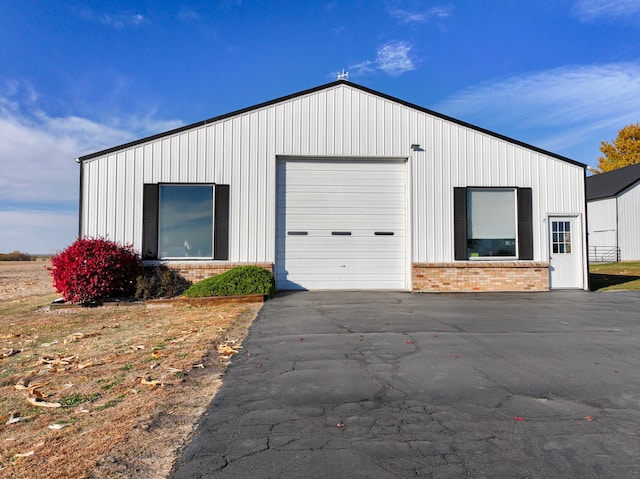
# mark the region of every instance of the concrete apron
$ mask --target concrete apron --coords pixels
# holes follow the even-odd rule
[[[241,354],[233,360],[221,389],[173,471],[171,478],[374,478],[425,477],[444,478],[639,477],[640,372],[640,294],[568,292],[493,294],[420,294],[376,292],[302,292],[281,295],[266,303],[251,329]]]

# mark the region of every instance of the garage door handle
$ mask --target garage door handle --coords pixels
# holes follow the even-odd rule
[[[374,234],[377,236],[393,236],[394,234],[394,232],[378,231],[377,230]]]
[[[287,234],[293,236],[304,236],[308,235],[308,232],[306,231],[288,231]]]
[[[345,231],[344,231],[333,231],[331,234],[334,236],[349,236],[353,233]]]

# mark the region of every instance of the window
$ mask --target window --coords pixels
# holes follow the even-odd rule
[[[208,258],[213,257],[213,216],[214,212],[213,203],[213,186],[199,185],[160,185],[159,195],[158,220],[159,258],[179,258],[183,257]]]
[[[476,189],[468,188],[467,193],[467,254],[468,258],[487,257],[517,257],[516,236],[516,197],[514,189]]]
[[[454,251],[456,260],[493,259],[510,259],[533,260],[532,205],[532,188],[454,188]]]
[[[571,232],[570,230],[571,222],[567,221],[552,221],[552,250],[554,254],[571,254]]]
[[[229,252],[229,185],[219,184],[145,184],[143,191],[143,208],[142,253],[144,259],[183,259],[181,258],[228,260]]]

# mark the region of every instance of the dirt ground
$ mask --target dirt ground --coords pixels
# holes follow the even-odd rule
[[[57,297],[44,261],[30,262],[0,262],[0,478],[163,478],[167,476],[179,451],[190,438],[199,419],[219,388],[226,365],[233,354],[248,354],[241,347],[241,342],[262,304],[233,304],[203,307],[183,306],[165,309],[150,309],[142,305],[51,310],[48,305]]]

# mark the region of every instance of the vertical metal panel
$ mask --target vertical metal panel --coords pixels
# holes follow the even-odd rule
[[[589,246],[610,247],[618,247],[618,202],[615,197],[587,202]]]
[[[622,193],[618,198],[618,238],[621,256],[622,261],[635,260],[640,260],[640,207],[640,184],[636,184],[631,188]]]
[[[409,157],[411,176],[411,254],[414,262],[444,262],[453,260],[453,188],[469,186],[512,186],[532,188],[533,212],[534,260],[546,261],[546,229],[544,221],[547,214],[584,213],[583,169],[579,167],[475,130],[351,87],[346,83],[267,106],[137,146],[133,155],[124,150],[85,161],[83,228],[85,234],[106,236],[141,247],[142,183],[194,182],[230,184],[230,261],[274,262],[275,256],[275,160],[277,156],[382,157]],[[421,144],[423,151],[411,152],[411,143]]]

